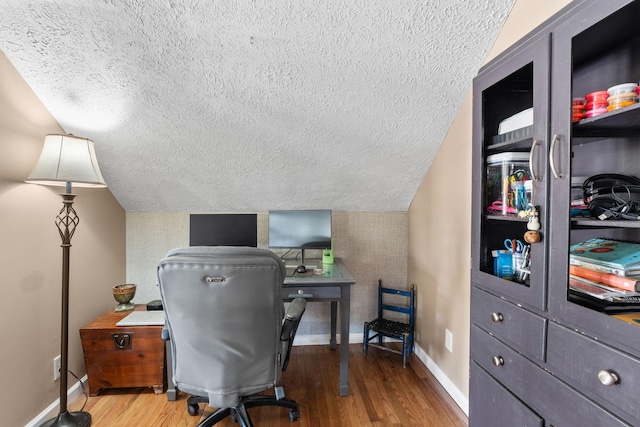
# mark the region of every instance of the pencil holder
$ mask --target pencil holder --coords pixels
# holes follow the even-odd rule
[[[494,275],[509,280],[511,280],[513,276],[512,258],[512,254],[508,252],[504,251],[499,251],[494,258]]]

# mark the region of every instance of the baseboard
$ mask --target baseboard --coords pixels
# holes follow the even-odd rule
[[[330,340],[330,334],[316,334],[312,335],[295,335],[293,346],[320,345],[326,345]],[[349,343],[352,344],[362,343],[364,338],[362,333],[350,333],[349,336]],[[340,341],[340,336],[338,333],[336,338],[338,345]]]
[[[58,398],[43,411],[26,425],[25,427],[35,427],[39,426],[46,421],[57,416],[59,412],[60,399]],[[88,380],[86,375],[67,390],[68,402],[72,402],[80,396],[81,396],[83,392],[82,383],[88,391],[87,379]]]
[[[420,346],[416,342],[414,352],[418,358],[434,376],[438,382],[442,385],[445,390],[465,414],[468,418],[469,412],[469,402],[467,396],[464,395]]]

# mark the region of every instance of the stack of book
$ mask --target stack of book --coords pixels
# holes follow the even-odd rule
[[[607,312],[640,311],[640,244],[601,238],[594,238],[571,246],[570,250],[569,285],[569,299],[574,302]]]

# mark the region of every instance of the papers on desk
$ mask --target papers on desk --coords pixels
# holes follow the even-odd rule
[[[164,311],[160,310],[154,310],[152,311],[134,311],[116,323],[116,326],[137,326],[158,325],[163,326],[165,322],[165,316]]]

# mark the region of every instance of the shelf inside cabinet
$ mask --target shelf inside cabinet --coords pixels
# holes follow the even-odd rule
[[[620,109],[608,112],[598,116],[582,120],[573,126],[573,134],[578,137],[623,136],[640,136],[640,103]]]
[[[504,221],[513,222],[518,222],[527,223],[528,221],[528,217],[524,218],[516,217],[518,216],[508,215],[487,215],[486,214],[485,219],[490,220]]]
[[[487,148],[487,153],[499,153],[505,151],[527,151],[531,149],[531,145],[533,142],[533,138],[530,136],[526,136],[522,137],[515,137],[504,141],[489,145]]]
[[[572,218],[571,221],[572,226],[576,226],[588,228],[627,228],[640,229],[640,221],[624,220],[601,220],[593,218]]]
[[[492,145],[503,143],[511,143],[528,139],[530,139],[532,135],[533,125],[524,127],[502,134],[497,135],[492,138]]]

